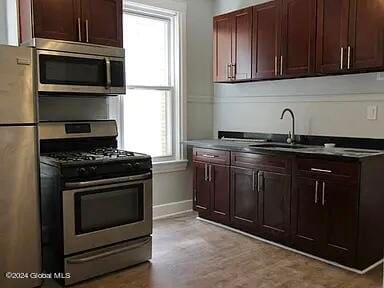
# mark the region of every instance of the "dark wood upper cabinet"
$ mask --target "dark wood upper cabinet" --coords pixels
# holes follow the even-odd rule
[[[233,23],[232,26],[232,52],[234,80],[242,80],[251,79],[252,67],[252,62],[251,58],[252,52],[252,8],[248,8],[236,12],[232,14]]]
[[[354,70],[359,70],[380,68],[384,66],[384,20],[384,8],[383,1],[379,0],[350,0],[349,40],[349,44],[347,48],[347,69]]]
[[[282,48],[280,62],[280,76],[293,77],[309,75],[313,74],[315,67],[315,53],[316,49],[315,45],[316,31],[316,0],[282,0]]]
[[[317,19],[317,72],[324,73],[336,73],[361,72],[380,69],[384,66],[384,27],[383,23],[384,8],[381,0],[318,0]]]
[[[214,81],[220,82],[231,81],[232,77],[231,70],[232,72],[232,33],[232,25],[231,14],[223,15],[214,18],[214,43],[213,45],[214,51],[213,55],[214,59]]]
[[[80,0],[59,0],[55,1],[39,0],[33,0],[34,33],[35,37],[41,38],[65,40],[68,41],[80,41],[82,36],[78,27],[81,20],[81,4]],[[22,25],[28,25],[22,19],[20,19]],[[21,5],[25,2],[28,1],[22,0]]]
[[[252,52],[252,8],[248,8],[225,15],[218,16],[214,18],[214,81],[219,82],[227,82],[251,79],[252,69],[252,62],[251,58]]]
[[[279,74],[278,63],[280,55],[280,20],[281,8],[280,1],[273,1],[253,7],[253,28],[252,41],[253,45],[252,50],[252,59],[253,63],[252,70],[252,79],[270,79],[278,77]]]
[[[327,73],[342,72],[345,68],[345,49],[347,48],[348,38],[348,22],[349,0],[318,0],[317,15],[317,43],[316,70],[320,73]]]
[[[283,243],[289,240],[290,230],[290,213],[291,179],[291,175],[282,174],[269,169],[260,169],[258,172],[257,187],[259,198],[258,202],[259,206],[258,210],[259,214],[259,233],[264,237],[273,241]]]
[[[59,0],[55,1],[43,0],[20,0],[19,10],[20,34],[20,42],[23,43],[27,42],[34,38],[40,38],[78,42],[95,44],[119,47],[123,47],[122,34],[122,0]]]
[[[90,43],[118,47],[123,47],[122,38],[122,0],[82,0],[82,8],[85,33],[85,41]]]
[[[254,80],[281,79],[299,77],[378,71],[384,69],[384,6],[381,0],[275,0],[213,18],[215,27],[214,82],[230,82]],[[252,74],[249,78],[250,69]]]

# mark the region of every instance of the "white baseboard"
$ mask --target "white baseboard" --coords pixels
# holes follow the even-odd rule
[[[278,247],[283,249],[288,250],[319,261],[335,266],[339,268],[353,272],[361,275],[366,273],[375,268],[384,262],[384,259],[381,260],[367,268],[363,270],[359,270],[342,265],[335,262],[324,259],[292,248],[288,247],[287,246],[270,241],[253,235],[239,230],[225,225],[208,220],[198,217],[197,218],[198,220],[212,224],[223,228],[232,231],[246,236]]]
[[[178,202],[174,202],[160,205],[157,205],[153,207],[153,219],[155,220],[165,218],[176,215],[192,211],[192,207],[193,203],[192,198],[191,200],[187,200]]]

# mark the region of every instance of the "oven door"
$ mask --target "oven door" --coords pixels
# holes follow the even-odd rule
[[[93,55],[37,50],[38,83],[37,87],[39,93],[74,93],[97,94],[112,94],[114,95],[125,94],[125,69],[124,58],[97,56]]]
[[[74,189],[65,190],[62,192],[63,204],[64,254],[67,255],[124,241],[150,235],[152,232],[152,183],[151,174],[149,174],[85,182],[71,183],[66,184],[67,187],[79,187]]]

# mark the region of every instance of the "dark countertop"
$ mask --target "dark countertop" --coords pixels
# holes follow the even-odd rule
[[[241,141],[232,141],[216,139],[203,139],[199,140],[192,140],[184,141],[183,143],[189,146],[193,146],[203,148],[231,151],[252,153],[273,154],[303,155],[317,157],[332,160],[357,161],[361,161],[372,157],[383,156],[384,152],[383,150],[375,150],[351,148],[338,148],[327,149],[322,146],[306,145],[298,144],[299,148],[271,147],[257,147],[258,145],[269,144],[281,144],[286,145],[283,143],[274,143],[272,142],[260,143]]]

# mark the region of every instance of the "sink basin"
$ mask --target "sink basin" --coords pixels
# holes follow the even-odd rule
[[[305,148],[305,146],[294,144],[286,144],[280,143],[282,144],[272,143],[267,143],[265,144],[260,144],[250,145],[247,147],[252,148],[276,148],[293,149],[300,149]]]

